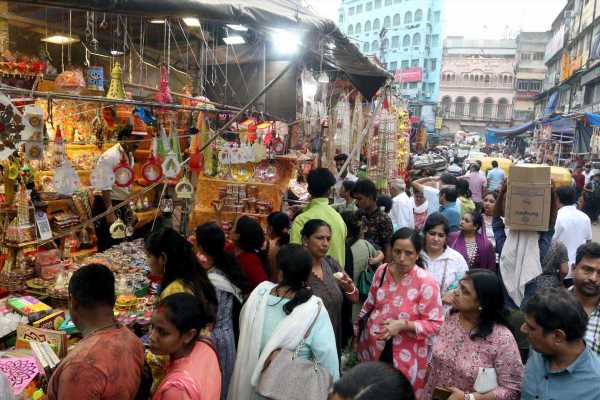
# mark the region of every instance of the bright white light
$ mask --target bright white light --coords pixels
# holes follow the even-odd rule
[[[66,45],[76,43],[80,41],[78,37],[72,36],[67,36],[58,34],[42,38],[41,41],[53,44],[62,45]]]
[[[281,54],[293,54],[297,52],[299,48],[301,42],[299,34],[290,31],[282,30],[276,30],[271,34],[274,47],[276,51]]]
[[[227,24],[226,26],[233,30],[238,31],[245,32],[249,29],[243,25],[231,24]]]
[[[193,17],[189,17],[187,18],[183,18],[184,23],[189,27],[200,27],[201,25],[201,24],[198,18]]]
[[[110,54],[115,57],[124,55],[125,53],[122,51],[116,50],[112,50],[111,49]]]
[[[323,71],[323,72],[320,73],[318,80],[319,83],[328,83],[330,82],[329,77],[327,73]]]
[[[165,23],[165,19],[151,19],[150,22],[152,24],[163,24]]]
[[[235,45],[244,44],[245,42],[244,38],[243,37],[238,35],[236,35],[232,36],[224,37],[223,40],[227,45]]]

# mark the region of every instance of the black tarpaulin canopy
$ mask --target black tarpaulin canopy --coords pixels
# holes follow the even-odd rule
[[[232,24],[241,24],[257,31],[268,31],[276,28],[302,32],[310,39],[302,43],[304,48],[319,57],[323,54],[324,62],[329,65],[346,73],[357,89],[367,98],[371,98],[385,82],[393,76],[366,58],[354,44],[341,32],[333,21],[319,16],[306,7],[301,6],[294,0],[172,0],[11,0],[17,3],[95,11],[127,15],[139,15],[162,18],[169,17],[181,18],[186,17],[196,17],[200,19]],[[316,34],[318,40],[313,40]]]

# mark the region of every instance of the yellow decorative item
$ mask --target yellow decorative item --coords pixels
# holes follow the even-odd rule
[[[109,231],[110,233],[112,238],[117,240],[120,239],[124,239],[126,236],[126,226],[123,221],[119,218],[110,226]]]
[[[106,97],[110,99],[125,99],[126,97],[124,86],[122,78],[122,70],[120,64],[116,62],[111,72],[111,80],[109,88]]]
[[[179,183],[175,186],[175,192],[178,199],[191,199],[193,194],[193,187],[187,176],[183,176],[183,177]]]

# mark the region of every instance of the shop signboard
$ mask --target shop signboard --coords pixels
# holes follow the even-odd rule
[[[418,82],[422,80],[422,69],[419,67],[410,67],[412,68],[398,69],[395,72],[395,81],[405,83]]]

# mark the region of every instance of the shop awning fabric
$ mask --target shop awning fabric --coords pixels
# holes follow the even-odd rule
[[[521,134],[533,129],[534,121],[531,121],[523,125],[515,127],[503,129],[487,128],[487,133],[493,133],[497,137],[501,138],[504,137],[504,138]]]
[[[11,0],[20,4],[28,4],[130,15],[165,18],[197,17],[202,20],[244,25],[256,31],[265,31],[276,28],[290,30],[296,30],[302,33],[317,34],[322,38],[327,38],[324,47],[322,40],[305,40],[303,47],[319,58],[325,47],[324,62],[346,73],[352,82],[363,95],[370,99],[386,81],[393,77],[389,73],[366,58],[354,44],[341,32],[333,21],[319,16],[307,8],[300,6],[296,0],[267,1],[263,0]]]

